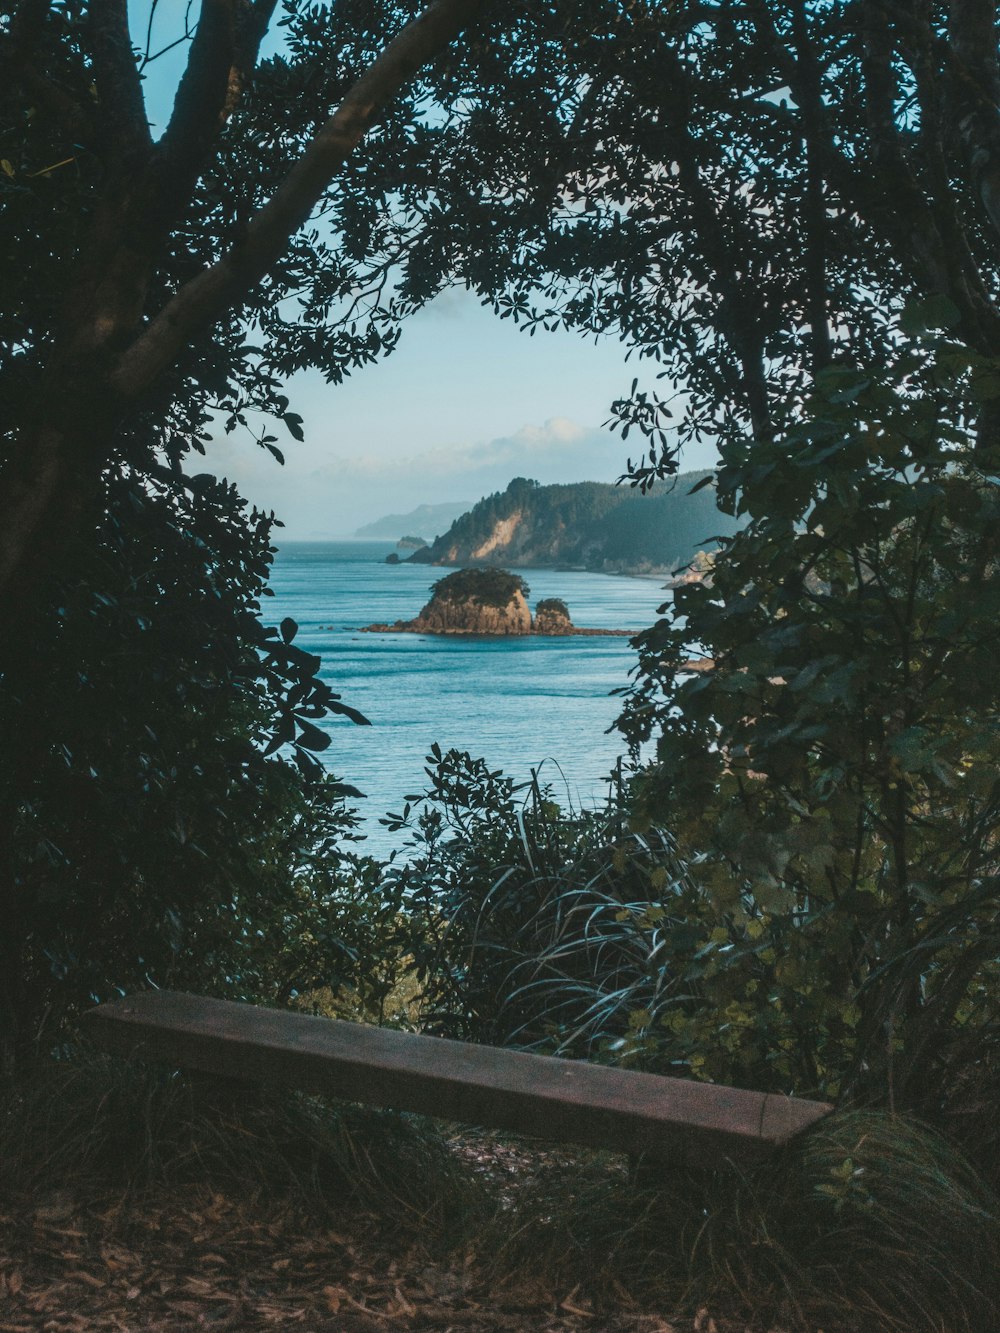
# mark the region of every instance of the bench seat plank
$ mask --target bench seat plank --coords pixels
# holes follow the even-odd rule
[[[688,1164],[710,1164],[723,1155],[746,1160],[763,1156],[832,1110],[827,1104],[381,1028],[174,992],[154,991],[102,1005],[85,1015],[90,1034],[107,1051],[161,1059],[217,1075],[284,1085],[348,1100]]]

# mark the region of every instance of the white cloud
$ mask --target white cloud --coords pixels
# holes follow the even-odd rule
[[[581,477],[580,464],[587,466],[599,465],[602,473],[609,477],[618,462],[613,440],[604,432],[583,426],[565,417],[552,417],[542,425],[526,424],[512,434],[487,440],[449,443],[402,456],[383,450],[336,457],[308,474],[307,483],[322,484],[352,480],[376,482],[383,479],[477,477],[500,468],[534,474],[542,470],[548,479],[576,480]],[[570,468],[570,473],[562,478],[562,467]]]
[[[290,447],[284,468],[247,442],[222,439],[211,446],[206,465],[235,481],[243,494],[263,509],[273,509],[285,523],[289,540],[350,535],[355,529],[390,512],[406,512],[420,504],[474,499],[505,488],[513,476],[525,476],[545,484],[583,480],[613,481],[621,473],[621,446],[608,432],[585,426],[565,416],[553,416],[541,424],[526,423],[513,433],[484,440],[456,441],[405,454],[397,443],[344,455],[332,453],[317,467],[315,458],[323,453],[322,441],[315,438],[307,456]]]

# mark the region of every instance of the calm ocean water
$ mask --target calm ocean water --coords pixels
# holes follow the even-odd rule
[[[368,728],[337,719],[326,722],[333,743],[321,756],[330,769],[365,793],[361,807],[372,853],[386,854],[399,840],[376,823],[380,815],[400,809],[405,795],[423,789],[425,757],[432,742],[467,750],[520,782],[537,766],[559,797],[580,805],[598,801],[606,790],[601,782],[624,749],[619,736],[605,734],[621,706],[608,692],[626,683],[635,655],[626,638],[483,639],[359,633],[361,625],[413,618],[428,599],[430,584],[449,571],[426,566],[386,565],[392,543],[286,543],[275,558],[271,583],[275,595],[262,607],[269,624],[289,615],[301,626],[296,644],[323,657],[322,678],[373,722]],[[659,581],[574,572],[527,570],[531,606],[544,597],[562,597],[577,625],[638,630],[652,624],[666,595]]]

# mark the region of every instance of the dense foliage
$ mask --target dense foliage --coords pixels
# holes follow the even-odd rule
[[[429,789],[386,822],[390,828],[411,833],[406,861],[388,869],[388,879],[400,893],[410,937],[408,948],[422,981],[423,1022],[441,1033],[480,1041],[560,1047],[589,1007],[598,972],[607,994],[646,969],[645,951],[618,950],[601,932],[597,917],[613,920],[633,900],[646,902],[664,888],[670,856],[667,838],[629,835],[621,806],[613,802],[606,810],[566,814],[534,779],[526,793],[503,774],[465,753],[434,747],[428,756]]]
[[[656,760],[642,782],[638,821],[665,823],[679,836],[695,893],[670,930],[649,921],[648,957],[667,999],[635,1010],[636,1046],[720,1078],[933,1107],[972,1078],[991,1079],[996,1015],[996,693],[985,664],[995,642],[996,366],[1000,351],[998,268],[1000,129],[996,7],[993,3],[811,5],[780,0],[760,5],[600,7],[546,50],[556,87],[542,135],[511,136],[493,160],[497,193],[462,207],[479,235],[499,227],[517,267],[478,279],[499,312],[534,330],[558,326],[617,334],[685,393],[673,425],[670,401],[636,382],[615,408],[619,426],[644,442],[630,472],[640,486],[677,467],[676,447],[710,433],[720,440],[722,506],[748,526],[715,558],[712,585],[683,588],[669,617],[641,640],[640,670],[624,723],[631,738],[656,740]],[[914,346],[912,336],[944,327],[949,341]],[[714,663],[709,672],[684,669],[697,652]]]
[[[512,71],[505,42],[463,51],[450,72],[449,92],[463,85],[473,114],[454,114],[442,139],[437,194],[424,209],[425,234],[413,255],[424,284],[458,270],[498,311],[535,334],[556,326],[622,338],[640,365],[636,381],[615,407],[624,437],[641,440],[633,471],[642,480],[675,467],[679,443],[748,428],[762,439],[814,373],[839,357],[863,364],[882,353],[893,316],[911,296],[942,296],[953,302],[958,339],[985,356],[1000,352],[1000,310],[997,303],[1000,145],[1000,67],[993,0],[895,6],[876,0],[814,5],[804,0],[774,0],[738,6],[589,0],[567,12],[558,4],[532,15],[535,39]],[[469,173],[488,162],[489,189],[469,190]],[[661,372],[668,389],[654,393],[641,373]],[[987,407],[981,432],[991,433],[994,411]]]
[[[505,608],[518,595],[526,599],[530,594],[530,587],[521,576],[493,567],[458,570],[436,581],[432,587],[434,601],[463,603],[470,602],[497,608]]]
[[[637,883],[593,920],[632,931],[627,951],[654,991],[609,1009],[608,1033],[632,1055],[738,1081],[915,1103],[988,1067],[996,1028],[995,700],[989,661],[995,597],[1000,91],[995,4],[980,0],[903,7],[776,0],[742,6],[604,1],[498,6],[459,43],[454,34],[481,6],[438,0],[415,26],[416,5],[289,6],[283,50],[254,71],[271,4],[207,6],[167,133],[152,143],[122,7],[20,3],[0,23],[11,79],[3,85],[3,241],[9,260],[0,342],[5,405],[0,501],[1,715],[10,754],[0,867],[10,905],[4,971],[8,1028],[32,994],[63,978],[72,998],[111,981],[89,936],[119,940],[129,980],[149,958],[168,973],[182,944],[236,913],[240,842],[277,879],[345,820],[274,752],[323,743],[314,722],[339,701],[317,689],[314,664],[295,653],[292,625],[267,635],[253,615],[267,535],[222,493],[180,470],[214,417],[276,452],[268,417],[300,436],[282,380],[309,365],[334,382],[395,346],[401,319],[448,284],[463,282],[530,333],[559,326],[622,338],[643,364],[683,389],[679,416],[639,378],[613,409],[622,432],[643,441],[630,473],[642,488],[677,468],[676,445],[711,433],[722,441],[717,496],[746,532],[724,543],[709,586],[682,589],[675,614],[646,635],[625,729],[657,744],[657,764],[641,779],[636,829],[667,823],[684,851],[684,893],[671,869],[641,861]],[[476,884],[493,886],[489,860],[506,869],[525,820],[493,778],[455,776],[454,800],[499,813],[472,826]],[[616,943],[590,953],[584,937],[570,1010],[550,987],[561,1041],[579,1029]],[[602,505],[626,559],[641,536],[622,496],[593,490],[561,519],[555,495],[545,521],[570,525]],[[567,891],[617,865],[595,852],[585,839],[559,848]],[[147,811],[161,864],[184,881],[130,875]],[[200,488],[205,512],[162,524],[138,562],[146,512],[179,513]],[[461,843],[438,839],[428,882],[448,885]],[[492,517],[544,494],[521,478]],[[949,339],[911,345],[912,335],[945,325]],[[715,664],[696,676],[683,669],[692,650]],[[541,1008],[507,1029],[540,1032]],[[392,60],[376,59],[397,29]]]
[[[52,1040],[65,1010],[123,986],[171,981],[246,994],[287,995],[290,983],[269,950],[320,917],[330,918],[325,960],[309,982],[343,972],[328,882],[351,826],[340,787],[307,755],[330,744],[316,722],[332,713],[364,721],[318,678],[319,660],[297,649],[293,622],[269,630],[258,615],[271,555],[269,518],[246,510],[230,488],[184,467],[213,426],[240,432],[281,458],[269,420],[303,438],[280,378],[309,363],[336,380],[391,348],[396,335],[379,314],[359,320],[351,304],[370,278],[368,202],[380,197],[362,170],[332,181],[379,111],[366,162],[383,177],[414,128],[420,88],[392,102],[414,69],[445,47],[476,6],[445,0],[427,22],[408,29],[405,5],[371,28],[366,5],[344,6],[338,43],[312,7],[289,9],[284,52],[254,71],[274,2],[207,4],[196,28],[182,28],[189,59],[167,127],[154,143],[143,99],[143,71],[156,51],[135,52],[125,4],[38,4],[25,0],[0,14],[4,78],[0,92],[0,232],[6,271],[0,320],[0,616],[0,735],[4,744],[0,838],[0,1063]],[[299,228],[327,186],[341,199],[322,236]],[[363,112],[350,93],[400,27],[394,55],[367,84]],[[308,180],[289,174],[289,163],[311,153]],[[308,313],[291,315],[285,297],[305,293]]]
[[[748,523],[715,563],[713,585],[681,588],[666,619],[641,638],[640,683],[628,702],[624,725],[636,741],[657,734],[656,763],[640,780],[641,805],[670,820],[689,859],[690,874],[712,902],[720,924],[714,969],[728,977],[746,1077],[758,1079],[788,1051],[800,1085],[921,1105],[941,1096],[971,1059],[988,1063],[1000,1024],[997,960],[1000,956],[998,706],[995,654],[998,603],[997,516],[1000,495],[993,466],[972,439],[961,406],[994,400],[995,370],[956,343],[902,341],[876,370],[831,369],[818,376],[810,396],[769,444],[726,448],[719,485],[725,499]],[[908,323],[946,320],[955,313],[939,307],[912,311]],[[687,668],[693,640],[712,667],[694,674]],[[767,1036],[760,1040],[760,994],[767,994]]]
[[[419,856],[399,874],[433,941],[413,950],[427,973],[433,1021],[478,1039],[511,1039],[776,1091],[883,1103],[971,1126],[984,1160],[994,1137],[974,1109],[997,1083],[1000,1006],[1000,806],[996,626],[1000,600],[997,523],[1000,488],[969,426],[998,389],[994,366],[939,331],[955,314],[941,303],[913,307],[881,368],[825,371],[771,442],[727,445],[718,481],[723,500],[746,524],[718,553],[711,581],[682,586],[659,623],[639,638],[640,664],[621,724],[634,743],[655,741],[655,754],[608,812],[566,816],[535,786],[526,804],[506,778],[467,756],[435,754],[427,805],[403,815],[419,830]]]
[[[0,699],[0,734],[6,759],[0,780],[4,866],[13,879],[0,945],[0,995],[8,1049],[54,1035],[67,1008],[107,996],[123,986],[173,983],[255,995],[282,988],[256,937],[280,938],[278,923],[302,892],[301,877],[329,873],[354,823],[343,806],[344,788],[326,775],[310,752],[330,743],[313,720],[337,709],[359,718],[318,679],[319,660],[297,648],[293,622],[269,630],[259,616],[272,554],[269,519],[248,509],[231,488],[207,476],[189,479],[165,470],[155,485],[123,471],[109,486],[107,515],[89,559],[63,587],[61,602],[40,609],[22,629],[29,679],[9,671]],[[280,743],[297,742],[279,758]]]

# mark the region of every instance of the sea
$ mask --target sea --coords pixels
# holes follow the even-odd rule
[[[622,703],[611,691],[626,685],[637,655],[626,637],[508,638],[462,637],[360,632],[365,625],[414,618],[429,599],[431,584],[449,571],[429,566],[385,563],[393,542],[290,542],[280,546],[272,568],[271,591],[261,610],[269,623],[290,616],[300,627],[295,643],[322,658],[321,678],[373,724],[364,728],[339,717],[323,721],[332,743],[320,756],[330,771],[365,794],[356,802],[366,840],[363,850],[382,857],[401,846],[406,836],[388,831],[378,820],[427,787],[425,769],[431,744],[465,750],[518,782],[526,782],[534,769],[559,803],[577,808],[598,804],[607,796],[607,777],[626,748],[619,734],[610,730]],[[666,597],[663,581],[567,570],[518,570],[529,584],[531,608],[542,598],[561,597],[577,626],[639,631],[653,623]]]

